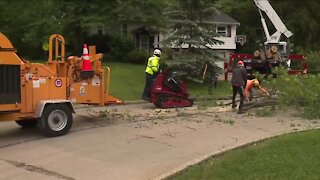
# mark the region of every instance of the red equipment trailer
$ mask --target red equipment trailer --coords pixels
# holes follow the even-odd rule
[[[229,79],[229,74],[233,72],[232,71],[233,68],[239,60],[243,61],[246,68],[249,76],[253,76],[254,71],[255,72],[259,72],[261,74],[271,74],[271,68],[275,67],[279,67],[280,65],[287,66],[288,66],[287,62],[290,62],[290,67],[286,67],[288,68],[288,75],[306,74],[308,70],[307,59],[304,55],[297,54],[293,54],[289,55],[287,60],[283,62],[281,62],[274,60],[270,60],[254,59],[254,56],[251,54],[240,54],[232,53],[234,54],[230,54],[229,62],[224,64],[225,81]]]

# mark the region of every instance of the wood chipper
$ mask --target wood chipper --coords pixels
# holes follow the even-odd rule
[[[0,33],[0,121],[16,121],[17,124],[23,127],[29,127],[38,126],[41,132],[45,135],[51,137],[63,135],[69,131],[72,125],[73,119],[72,114],[74,111],[73,103],[98,105],[103,105],[123,103],[121,100],[109,95],[110,68],[107,68],[107,76],[102,66],[102,54],[95,54],[95,47],[89,47],[90,51],[90,57],[88,54],[88,49],[84,45],[84,53],[82,57],[71,56],[66,61],[65,56],[65,42],[64,37],[58,34],[51,35],[49,41],[49,57],[46,65],[38,63],[32,63],[19,57],[16,50],[6,36]]]

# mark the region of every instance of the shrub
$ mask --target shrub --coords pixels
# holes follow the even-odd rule
[[[316,52],[311,52],[307,54],[307,59],[308,67],[309,69],[308,68],[309,73],[313,74],[317,74],[320,73],[320,52],[318,51]]]
[[[87,37],[86,36],[85,42],[89,45],[95,45],[96,47],[96,52],[99,53],[108,53],[109,51],[109,44],[107,44],[111,41],[111,37],[108,35],[92,35]]]
[[[147,62],[148,56],[148,52],[147,52],[144,50],[137,49],[130,51],[126,56],[126,61],[130,63],[137,64],[145,64]]]
[[[123,36],[116,36],[114,37],[113,37],[110,43],[110,57],[112,61],[123,62],[128,61],[126,60],[128,52],[132,52],[130,51],[134,50],[134,44],[131,39],[128,38]]]

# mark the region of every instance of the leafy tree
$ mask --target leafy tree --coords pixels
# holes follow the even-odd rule
[[[72,49],[73,54],[81,54],[82,48],[82,44],[86,41],[94,39],[88,36],[88,32],[92,27],[103,26],[112,26],[123,21],[137,20],[145,22],[148,26],[149,30],[153,31],[164,25],[162,16],[159,16],[165,6],[165,1],[157,2],[149,0],[145,1],[137,0],[88,0],[47,0],[39,1],[35,0],[23,1],[16,1],[2,0],[0,3],[1,10],[0,15],[5,18],[0,18],[0,31],[7,35],[22,55],[34,58],[39,58],[42,54],[41,47],[44,42],[47,42],[50,35],[56,33],[62,34],[65,38],[68,46],[68,50]],[[105,40],[105,37],[100,38]],[[37,49],[40,51],[35,51]]]
[[[42,55],[41,46],[44,41],[48,41],[49,35],[56,31],[59,31],[59,24],[55,23],[55,20],[51,14],[54,10],[54,4],[52,0],[36,1],[37,0],[23,1],[16,1],[2,0],[0,6],[4,9],[0,12],[1,18],[0,23],[2,24],[0,30],[2,32],[12,41],[13,45],[17,48],[20,53],[24,54],[28,54],[28,56],[33,58],[38,57]],[[39,51],[35,51],[36,48]]]
[[[7,17],[5,18],[1,18],[0,22],[4,25],[0,27],[0,31],[6,34],[22,54],[34,58],[40,56],[35,52],[41,52],[41,45],[45,42],[47,42],[50,35],[56,33],[62,34],[65,38],[69,49],[73,48],[73,53],[77,54],[81,54],[82,49],[82,45],[87,39],[88,30],[92,27],[102,26],[110,24],[116,20],[113,9],[117,6],[117,0],[110,0],[107,2],[103,0],[85,0],[81,1],[71,0],[47,0],[39,1],[35,0],[25,1],[16,1],[2,0],[0,4],[3,8],[0,13],[1,17]],[[36,48],[40,51],[35,51]]]
[[[102,26],[108,25],[114,22],[114,15],[112,10],[116,7],[116,0],[110,0],[106,1],[102,0],[84,0],[80,1],[72,0],[57,0],[57,12],[55,13],[55,17],[62,26],[62,33],[70,39],[70,43],[73,47],[74,53],[81,54],[82,50],[82,45],[87,39],[88,34],[88,30],[93,27]]]
[[[117,16],[117,21],[120,22],[141,22],[145,23],[148,30],[152,33],[159,33],[161,29],[165,28],[166,26],[167,20],[165,16],[162,16],[163,11],[168,5],[168,0],[157,1],[151,0],[117,0],[117,5],[114,11]]]
[[[190,70],[189,77],[195,80],[198,80],[203,71],[203,68],[205,64],[209,65],[211,73],[218,70],[218,66],[214,63],[219,59],[214,51],[210,46],[219,43],[224,43],[214,38],[217,36],[215,30],[216,28],[214,24],[210,22],[210,18],[213,18],[216,12],[213,1],[205,0],[177,0],[171,2],[166,12],[167,15],[170,20],[169,30],[165,32],[166,36],[165,40],[163,41],[163,45],[168,48],[173,47],[174,49],[174,61],[169,62],[170,66],[186,67]]]

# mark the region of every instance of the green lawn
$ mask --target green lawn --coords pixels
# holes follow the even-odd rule
[[[232,151],[218,157],[213,157],[199,164],[189,168],[175,177],[168,178],[168,180],[197,180],[220,179],[246,179],[244,180],[253,179],[286,179],[290,180],[295,179],[320,179],[320,175],[319,171],[320,167],[320,130],[313,130],[311,131],[303,132],[285,135],[243,148]]]
[[[111,68],[111,77],[110,90],[111,94],[125,101],[138,100],[140,99],[145,83],[145,65],[137,65],[131,64],[110,62],[103,64]],[[192,96],[200,98],[203,97],[215,97],[230,96],[232,92],[231,91],[231,87],[230,82],[223,81],[219,81],[216,89],[213,90],[213,94],[211,95],[208,94],[208,89],[206,84],[200,84],[188,82],[187,85],[188,90]]]
[[[110,92],[112,95],[117,97],[125,101],[138,100],[140,99],[145,83],[145,72],[144,74],[145,66],[143,65],[136,65],[124,63],[119,63],[111,62],[103,64],[109,67],[110,67],[111,71]]]
[[[218,98],[232,95],[232,88],[230,82],[222,80],[223,81],[218,81],[217,86],[216,88],[212,90],[212,95],[209,95],[208,91],[208,87],[206,83],[200,84],[192,82],[187,83],[187,85],[191,95],[198,98]]]

